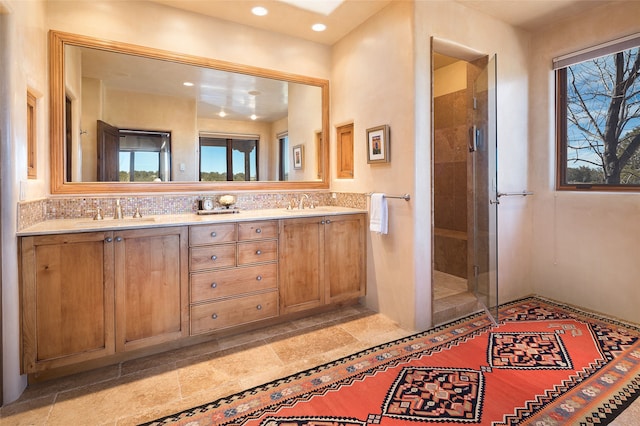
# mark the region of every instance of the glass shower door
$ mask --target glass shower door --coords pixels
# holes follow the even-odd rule
[[[498,283],[497,252],[498,246],[497,235],[497,169],[496,92],[496,56],[485,57],[472,63],[476,68],[477,76],[473,82],[473,121],[469,141],[469,149],[472,153],[472,188],[473,232],[471,253],[473,265],[473,275],[475,294],[480,303],[497,323],[498,317]]]

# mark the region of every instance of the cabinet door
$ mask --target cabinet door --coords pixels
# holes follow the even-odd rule
[[[120,231],[114,233],[116,290],[116,351],[131,350],[177,339],[188,335],[188,308],[187,227],[170,227],[166,228]]]
[[[280,220],[279,245],[279,275],[280,313],[282,314],[304,310],[323,305],[325,301],[325,291],[323,283],[324,278],[323,217],[311,217],[309,218]]]
[[[32,373],[114,354],[113,244],[110,231],[74,234],[25,237],[21,238],[22,310],[23,372]]]
[[[324,252],[327,298],[327,303],[334,303],[359,297],[365,295],[366,281],[366,243],[365,214],[360,214],[349,215],[329,216],[325,217],[325,245]]]

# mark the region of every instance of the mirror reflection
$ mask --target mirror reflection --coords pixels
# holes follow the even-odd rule
[[[213,182],[270,181],[323,182],[324,149],[322,145],[323,123],[323,87],[315,85],[226,71],[167,60],[109,51],[97,48],[64,44],[65,142],[65,182]]]

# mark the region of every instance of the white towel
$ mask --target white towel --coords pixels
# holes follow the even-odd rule
[[[379,233],[380,234],[388,234],[388,209],[386,197],[381,193],[372,193],[370,201],[370,231]]]

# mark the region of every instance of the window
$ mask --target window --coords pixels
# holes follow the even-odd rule
[[[27,91],[27,173],[28,179],[36,179],[37,175],[36,158],[37,160],[36,116],[36,96],[29,91]]]
[[[640,36],[636,35],[561,58],[555,60],[557,87],[557,146],[558,153],[557,189],[605,190],[640,190],[640,53]]]
[[[142,182],[165,181],[170,180],[169,172],[170,168],[170,142],[171,136],[169,132],[156,132],[125,130],[119,130],[118,169],[118,180],[122,182]]]
[[[258,138],[252,139],[235,136],[232,138],[226,137],[204,136],[200,136],[200,181],[258,181]]]

